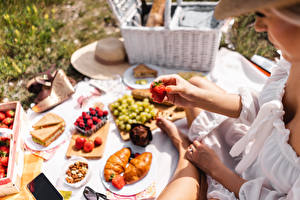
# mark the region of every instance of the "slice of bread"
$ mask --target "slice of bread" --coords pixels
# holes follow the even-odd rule
[[[36,129],[40,129],[40,128],[54,125],[64,122],[64,120],[59,116],[53,113],[47,113],[47,114],[43,116],[40,120],[33,125],[33,128]]]
[[[147,66],[143,64],[139,64],[138,66],[133,69],[135,79],[136,78],[146,78],[157,77],[157,71],[153,69],[152,69]]]

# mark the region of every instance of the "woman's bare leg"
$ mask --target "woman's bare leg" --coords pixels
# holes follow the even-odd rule
[[[190,83],[200,88],[201,88],[205,89],[219,92],[224,93],[225,93],[225,90],[224,90],[212,82],[204,78],[197,76],[190,78],[189,81]],[[185,108],[186,115],[188,127],[190,127],[195,118],[198,116],[201,111],[201,109],[199,108]]]
[[[173,177],[166,187],[162,192],[158,198],[158,200],[180,200],[184,199],[189,200],[193,200],[206,199],[206,194],[207,188],[206,183],[206,179],[205,175],[201,172],[188,161],[185,157],[185,153],[187,148],[190,144],[188,140],[184,135],[180,133],[174,123],[173,123],[168,120],[160,118],[157,122],[158,127],[162,129],[169,137],[179,153],[179,158],[176,169],[174,173]],[[199,187],[203,185],[206,187]]]

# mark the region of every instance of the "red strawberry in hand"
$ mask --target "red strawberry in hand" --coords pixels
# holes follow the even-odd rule
[[[3,123],[8,126],[8,125],[12,124],[14,120],[12,119],[14,118],[8,118],[10,117],[6,118],[1,122]]]
[[[125,182],[124,177],[120,175],[116,175],[112,180],[112,185],[116,188],[120,190],[121,189],[122,189],[125,184]]]
[[[159,103],[163,102],[163,100],[166,95],[166,88],[164,84],[160,81],[158,82],[153,82],[150,87],[150,92],[152,93],[152,97],[153,101]]]

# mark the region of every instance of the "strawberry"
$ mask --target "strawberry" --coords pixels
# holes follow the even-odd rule
[[[5,112],[6,117],[13,118],[15,114],[16,113],[12,110],[9,110]]]
[[[94,143],[90,141],[86,141],[84,144],[83,150],[85,150],[83,151],[87,153],[92,151],[94,147]]]
[[[0,128],[8,128],[8,126],[2,123],[0,123]]]
[[[86,141],[87,140],[83,137],[79,136],[80,137],[77,137],[75,141],[75,145],[76,149],[82,149]]]
[[[4,123],[5,125],[9,125],[13,123],[13,118],[8,118],[10,117],[6,118],[1,122]]]
[[[134,159],[135,158],[141,154],[139,153],[135,153],[134,155]]]
[[[5,113],[1,112],[0,113],[0,121],[2,121],[6,118]]]
[[[160,81],[158,82],[153,82],[150,87],[150,91],[152,94],[153,101],[160,103],[161,103],[166,95],[166,88],[164,84]]]
[[[6,167],[2,166],[1,164],[0,167],[0,179],[5,177],[6,175],[5,176],[6,171]]]
[[[7,155],[8,153],[9,155],[9,147],[5,146],[0,146],[0,155],[1,153],[1,152]]]
[[[103,110],[103,115],[106,116],[108,115],[108,111],[106,109],[104,112]]]
[[[102,144],[102,140],[101,137],[96,137],[94,141],[95,146],[100,146]]]
[[[124,177],[120,175],[116,175],[112,180],[112,185],[116,188],[120,190],[121,189],[124,187],[125,183]]]
[[[9,127],[9,129],[13,129],[13,125],[12,123]]]
[[[0,164],[3,166],[7,167],[8,165],[8,157],[0,157]]]

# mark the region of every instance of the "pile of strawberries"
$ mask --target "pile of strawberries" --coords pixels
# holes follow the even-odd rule
[[[98,107],[94,108],[89,108],[89,112],[82,112],[82,115],[78,117],[74,123],[75,127],[82,133],[85,135],[89,135],[97,130],[105,123],[107,119],[108,111],[104,110],[102,110]]]
[[[6,177],[7,175],[8,162],[9,158],[10,139],[7,137],[1,137],[0,135],[0,179]]]
[[[0,128],[7,128],[12,129],[13,127],[13,125],[15,113],[13,110],[8,110],[6,111],[0,111]]]
[[[83,149],[83,151],[87,153],[91,152],[94,148],[96,146],[100,146],[102,144],[102,140],[101,137],[97,137],[93,140],[95,141],[88,140],[84,137],[80,136],[78,136],[75,141],[75,148],[79,150],[82,149]]]

